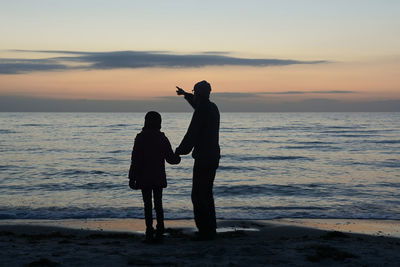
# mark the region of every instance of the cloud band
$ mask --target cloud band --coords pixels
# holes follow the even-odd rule
[[[18,50],[18,52],[31,52],[51,54],[63,54],[68,56],[57,57],[41,59],[0,59],[0,74],[14,74],[27,73],[37,71],[53,71],[81,69],[98,70],[125,68],[151,68],[155,67],[168,68],[187,68],[211,66],[252,66],[256,67],[279,66],[298,64],[318,64],[329,62],[325,60],[309,61],[304,61],[289,59],[239,58],[241,57],[234,57],[222,52],[207,52],[196,54],[176,54],[164,52],[142,51],[124,51],[102,52],[59,51],[51,51],[45,50],[41,51],[31,50]]]

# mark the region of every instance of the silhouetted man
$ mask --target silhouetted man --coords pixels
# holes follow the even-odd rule
[[[216,221],[215,208],[213,194],[213,184],[218,166],[220,157],[219,136],[219,131],[220,115],[217,106],[209,100],[211,89],[210,84],[204,80],[194,85],[194,94],[188,93],[177,86],[177,95],[184,95],[184,97],[194,109],[194,112],[189,127],[181,143],[176,149],[175,153],[179,155],[189,154],[193,150],[192,156],[194,159],[192,193],[191,194],[194,212],[195,222],[198,229],[199,239],[204,240],[213,239],[216,234]]]

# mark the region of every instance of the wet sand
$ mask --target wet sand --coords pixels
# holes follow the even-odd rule
[[[374,220],[285,219],[262,221],[226,220],[218,221],[218,237],[211,241],[192,241],[195,229],[193,220],[166,220],[167,232],[163,244],[145,244],[141,242],[144,237],[144,221],[137,219],[97,219],[94,220],[0,220],[0,248],[1,266],[163,266],[205,266],[209,265],[228,266],[263,266],[267,265],[296,266],[335,266],[339,265],[352,266],[400,266],[400,221]]]

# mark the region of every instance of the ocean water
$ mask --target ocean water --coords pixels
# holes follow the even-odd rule
[[[355,218],[400,219],[400,113],[221,113],[220,141],[222,156],[214,186],[217,217],[221,219],[266,219],[287,217],[300,218]],[[130,155],[135,135],[141,130],[145,113],[0,113],[0,219],[128,218],[143,218],[141,192],[129,189],[127,175],[130,163]],[[165,217],[171,219],[193,218],[190,195],[193,159],[189,155],[183,157],[181,164],[176,166],[167,165],[168,188],[164,190],[164,201]],[[173,147],[177,146],[185,133],[192,113],[163,113],[163,130],[170,140]]]

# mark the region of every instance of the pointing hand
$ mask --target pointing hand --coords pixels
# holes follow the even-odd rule
[[[177,95],[184,95],[185,93],[185,91],[181,88],[177,86],[175,87],[179,90],[176,91]]]

